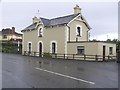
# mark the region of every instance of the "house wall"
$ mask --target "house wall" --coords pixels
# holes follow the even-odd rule
[[[65,53],[65,33],[66,27],[64,26],[55,26],[57,27],[44,28],[43,31],[43,36],[41,37],[38,36],[38,30],[36,30],[28,31],[24,32],[23,39],[24,37],[23,42],[23,51],[28,51],[27,47],[28,43],[28,42],[32,42],[32,51],[34,51],[39,52],[38,43],[41,42],[43,43],[43,52],[50,52],[51,46],[50,48],[51,41],[55,41],[57,44],[57,53]],[[38,26],[41,27],[43,26]]]
[[[0,35],[0,40],[8,40],[18,38],[22,39],[22,37],[19,37],[15,35],[12,35],[4,34],[7,35],[7,38],[3,38],[3,35]]]
[[[111,56],[116,56],[116,44],[108,43],[98,43],[98,50],[100,55],[104,54],[103,53],[103,46],[106,46],[106,50],[105,48],[106,53],[105,54],[106,56],[110,55]],[[109,53],[109,47],[113,47],[113,54],[111,55]]]
[[[116,44],[107,43],[99,42],[78,42],[80,43],[74,42],[76,43],[68,43],[67,46],[68,46],[67,53],[70,54],[72,55],[71,56],[69,55],[66,57],[69,59],[73,59],[73,55],[72,54],[75,54],[74,59],[83,60],[84,60],[84,55],[77,54],[77,46],[84,46],[85,47],[84,51],[85,49],[85,53],[84,54],[86,55],[86,59],[89,60],[96,60],[96,55],[99,55],[97,56],[98,60],[103,60],[103,46],[106,46],[105,55],[106,56],[105,59],[108,59],[108,56],[110,56],[109,59],[115,59],[117,58],[112,56],[116,56]],[[111,56],[109,53],[109,47],[113,47],[113,53]]]
[[[68,43],[67,46],[68,47],[67,52],[69,54],[77,54],[77,46],[84,46],[85,48],[85,54],[88,55],[98,55],[99,54],[98,47],[98,43],[86,43],[88,42],[84,43],[79,43],[75,42],[77,43]]]
[[[81,21],[83,20],[80,20],[80,18],[81,17],[77,18],[69,23],[68,25],[70,26],[70,41],[76,41],[76,38],[78,38],[78,41],[88,41],[88,29],[86,25]],[[80,37],[76,35],[76,26],[81,26],[82,28],[82,36]]]
[[[11,35],[7,35],[7,38],[3,38],[3,34],[1,37],[1,40],[10,40],[12,36]]]
[[[105,53],[107,57],[109,54],[109,47],[113,47],[113,54],[109,56],[116,56],[116,44],[107,43],[101,42],[89,42],[79,43],[81,42],[77,43],[78,42],[75,43],[68,43],[67,46],[68,47],[67,52],[69,54],[77,54],[77,46],[84,46],[85,48],[85,54],[88,55],[103,55],[103,46],[106,46],[106,53]]]

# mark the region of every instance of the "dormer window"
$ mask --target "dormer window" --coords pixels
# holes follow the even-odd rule
[[[41,28],[39,29],[38,30],[38,36],[41,37],[43,36],[43,29]]]
[[[80,36],[81,38],[82,34],[82,28],[79,26],[77,26],[77,31],[76,29],[77,33],[77,36]]]

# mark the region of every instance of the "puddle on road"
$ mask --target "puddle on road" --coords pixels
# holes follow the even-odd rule
[[[85,69],[80,67],[77,67],[77,70],[80,71],[85,71]]]
[[[45,68],[49,67],[49,68],[53,67],[52,63],[51,62],[43,61],[36,61],[36,66],[39,67],[47,67]]]
[[[47,65],[51,63],[49,62],[43,62],[43,64],[47,64]]]

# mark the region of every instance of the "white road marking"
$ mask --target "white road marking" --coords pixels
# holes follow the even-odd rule
[[[80,81],[91,84],[96,84],[93,82],[89,81],[77,78],[70,76],[62,74],[56,72],[50,71],[44,69],[38,68],[36,67],[35,69],[43,71],[54,74],[65,77],[79,81]]]

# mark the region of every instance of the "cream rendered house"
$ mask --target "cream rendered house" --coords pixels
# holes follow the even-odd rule
[[[24,51],[34,52],[38,52],[42,53],[44,52],[49,53],[64,54],[68,57],[66,58],[71,58],[66,54],[84,55],[91,55],[112,56],[116,56],[116,44],[109,43],[103,42],[97,42],[89,41],[89,32],[91,28],[83,16],[81,12],[81,9],[77,4],[75,8],[74,6],[74,14],[69,15],[61,17],[51,19],[41,18],[34,17],[33,19],[33,23],[29,26],[22,30],[23,34],[23,48],[22,50],[24,55]]]
[[[10,28],[12,29],[9,28],[3,29],[0,31],[0,41],[5,42],[5,41],[16,40],[22,40],[22,34],[18,33],[15,31],[15,27]]]

